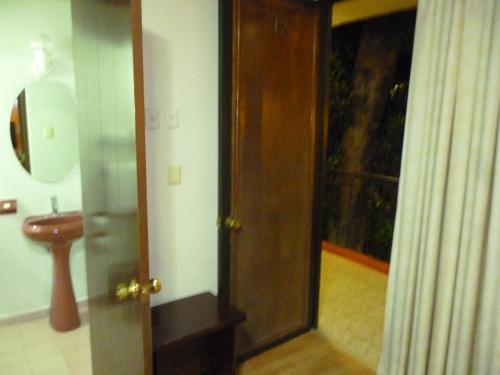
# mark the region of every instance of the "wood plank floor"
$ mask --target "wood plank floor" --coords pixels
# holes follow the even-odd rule
[[[311,331],[288,342],[261,354],[249,360],[241,365],[239,375],[248,375],[283,374],[290,375],[371,375],[376,373],[352,357],[336,348],[331,342],[318,331]]]
[[[240,367],[240,375],[288,374],[293,375],[315,375],[328,374],[351,375],[375,374],[381,348],[387,281],[387,275],[370,269],[336,255],[324,252],[322,258],[321,285],[319,319],[319,330],[310,332],[247,361]]]

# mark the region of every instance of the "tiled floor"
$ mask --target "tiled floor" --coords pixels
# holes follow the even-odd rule
[[[241,375],[266,374],[314,375],[327,374],[349,375],[374,374],[381,348],[387,276],[331,253],[323,252],[322,262],[319,321],[319,330],[304,335],[260,355],[244,363],[241,370]],[[48,318],[6,326],[0,326],[0,375],[92,375],[88,324],[84,323],[80,329],[65,333],[56,332],[49,325]]]
[[[371,369],[376,369],[381,351],[387,283],[387,275],[364,266],[342,257],[323,251],[322,258],[319,317],[319,332],[334,345],[368,365]]]
[[[5,326],[0,326],[0,375],[92,375],[88,324],[84,323],[79,329],[64,333],[55,332],[50,326],[47,318]]]

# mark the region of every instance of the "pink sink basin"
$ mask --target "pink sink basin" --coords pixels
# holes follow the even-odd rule
[[[71,278],[69,263],[69,258],[71,246],[74,241],[83,236],[83,218],[81,212],[69,212],[52,215],[48,215],[29,217],[25,220],[22,226],[22,231],[27,237],[36,242],[46,246],[51,250],[53,259],[53,274],[52,297],[50,316],[50,321],[53,328],[58,331],[69,331],[80,327],[80,319],[74,294]]]
[[[69,212],[53,215],[49,215],[28,217],[24,222],[22,226],[22,230],[25,235],[33,241],[48,245],[70,243],[83,236],[83,218],[81,212]]]

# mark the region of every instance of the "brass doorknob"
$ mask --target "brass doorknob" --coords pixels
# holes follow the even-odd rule
[[[162,287],[162,282],[160,278],[152,278],[145,287],[143,287],[142,293],[145,294],[155,294],[161,291]]]
[[[157,278],[152,278],[145,286],[141,286],[136,279],[132,279],[129,285],[125,283],[121,283],[117,285],[116,290],[116,296],[118,301],[124,301],[130,298],[135,300],[141,294],[145,295],[158,293],[162,288],[162,284],[161,279]]]
[[[132,279],[129,285],[125,283],[121,283],[117,285],[116,290],[116,296],[118,301],[124,301],[128,299],[129,297],[133,299],[137,298],[139,296],[140,292],[140,285],[137,281],[136,279]]]
[[[234,230],[239,230],[241,227],[241,223],[236,219],[231,217],[227,217],[225,221],[225,224],[226,228]]]

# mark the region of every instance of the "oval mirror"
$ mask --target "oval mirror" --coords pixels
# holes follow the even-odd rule
[[[45,182],[53,182],[60,181],[73,170],[79,159],[77,118],[75,101],[68,87],[59,82],[40,80],[29,85],[19,94],[13,106],[10,121],[10,133],[14,151],[20,163],[31,176],[38,180]]]

